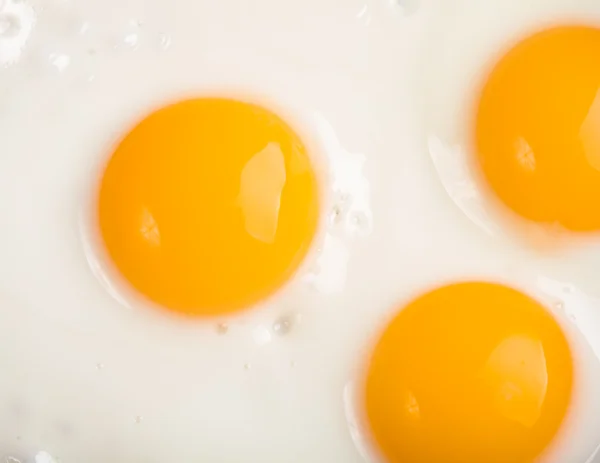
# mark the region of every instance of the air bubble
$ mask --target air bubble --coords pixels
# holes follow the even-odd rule
[[[143,420],[143,417],[138,415],[138,416],[135,417],[135,422],[136,424],[140,424]]]
[[[56,463],[56,460],[47,452],[41,451],[36,454],[35,459],[35,463]]]
[[[330,222],[333,223],[338,223],[340,220],[342,212],[340,207],[338,206],[334,206],[330,215]]]
[[[418,9],[419,5],[419,0],[390,0],[392,7],[399,8],[402,13],[406,15],[414,13]]]
[[[96,369],[99,370],[100,370],[104,369],[105,365],[102,363],[97,363],[96,365]]]
[[[86,35],[90,28],[90,24],[88,21],[84,21],[79,28],[79,34],[81,35]]]
[[[172,41],[171,37],[167,34],[164,34],[164,33],[159,35],[159,40],[160,48],[163,50],[167,50],[171,45]]]
[[[137,48],[139,40],[139,37],[137,33],[130,33],[125,36],[123,40],[124,44],[128,47],[133,49]]]
[[[364,233],[368,232],[369,228],[369,219],[365,213],[361,211],[360,212],[356,211],[358,212],[353,212],[350,218],[350,225],[351,231],[359,233]]]
[[[217,332],[219,335],[223,335],[227,333],[229,328],[228,324],[224,323],[219,323],[216,328]]]
[[[253,334],[254,341],[259,345],[265,345],[271,342],[271,332],[267,327],[263,326],[257,326],[254,331]]]
[[[555,309],[560,311],[564,310],[565,306],[564,302],[560,301],[557,301],[554,305]]]
[[[292,329],[293,325],[293,318],[289,316],[282,316],[274,322],[273,326],[273,330],[276,334],[281,335],[285,335],[289,333]]]
[[[57,69],[58,73],[63,73],[70,64],[71,60],[70,56],[65,54],[51,54],[49,57],[50,64]]]

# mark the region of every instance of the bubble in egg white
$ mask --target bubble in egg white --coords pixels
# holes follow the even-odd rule
[[[172,43],[172,39],[170,35],[168,34],[162,33],[160,34],[159,35],[159,41],[160,47],[163,51],[169,49]]]
[[[58,71],[56,72],[63,73],[68,68],[71,62],[71,58],[69,55],[62,53],[54,53],[49,56],[49,61],[52,66]]]
[[[407,15],[415,12],[419,8],[419,4],[420,0],[389,0],[389,2],[392,7],[399,8],[403,14]]]
[[[277,334],[281,336],[288,334],[292,330],[294,318],[290,316],[286,315],[279,318],[274,322],[273,327],[273,331]]]
[[[35,463],[57,463],[57,460],[54,459],[52,455],[47,452],[43,451],[36,453],[35,459]]]
[[[271,342],[272,339],[271,332],[267,327],[260,325],[255,328],[253,334],[253,338],[256,344],[261,345],[265,345]]]
[[[222,322],[222,323],[217,324],[216,330],[219,335],[223,335],[227,333],[229,329],[229,327],[227,323]]]
[[[138,45],[139,39],[139,37],[137,33],[129,33],[124,37],[123,41],[126,46],[132,49],[136,49]]]

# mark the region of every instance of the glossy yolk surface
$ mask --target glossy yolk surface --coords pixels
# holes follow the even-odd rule
[[[171,310],[190,315],[215,315],[229,313],[249,306],[272,294],[290,278],[303,259],[315,234],[318,215],[317,181],[304,145],[290,127],[280,118],[264,108],[228,99],[206,98],[184,101],[161,109],[143,120],[119,144],[109,161],[101,181],[98,208],[100,232],[109,255],[125,279],[147,298]]]
[[[377,344],[368,367],[365,395],[367,420],[375,440],[389,463],[532,463],[554,438],[565,416],[571,398],[573,377],[572,359],[568,343],[556,321],[537,302],[512,289],[494,284],[472,282],[443,287],[419,297],[402,310],[386,329]]]
[[[561,27],[544,31],[524,40],[507,53],[494,68],[484,86],[477,109],[475,135],[478,160],[485,178],[494,192],[508,207],[521,216],[534,222],[556,224],[573,231],[600,231],[600,89],[600,30],[586,27]]]

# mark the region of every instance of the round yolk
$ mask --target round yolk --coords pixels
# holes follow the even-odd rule
[[[541,223],[557,224],[571,231],[593,231],[600,230],[600,99],[600,29],[584,27],[560,27],[541,32],[521,42],[506,54],[493,69],[483,89],[477,109],[475,134],[477,157],[485,178],[496,195],[511,209],[524,218]]]
[[[111,157],[101,180],[98,208],[100,232],[109,255],[125,279],[144,296],[168,309],[190,315],[221,315],[245,308],[272,294],[290,278],[304,258],[315,234],[318,218],[318,195],[316,178],[303,142],[282,119],[262,107],[227,99],[205,98],[184,101],[161,109],[147,117],[122,140]]]
[[[565,416],[571,397],[573,377],[573,365],[568,343],[558,324],[540,304],[513,289],[490,283],[462,283],[439,288],[413,301],[397,315],[380,338],[369,363],[365,392],[367,418],[372,434],[389,463],[530,463],[541,454],[555,436]]]

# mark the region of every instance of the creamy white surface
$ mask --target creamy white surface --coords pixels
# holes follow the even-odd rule
[[[548,268],[548,257],[494,239],[477,227],[455,207],[442,186],[427,151],[427,132],[421,117],[425,51],[440,44],[432,37],[444,13],[439,2],[423,0],[400,4],[382,0],[226,0],[155,0],[22,0],[31,30],[0,74],[0,207],[2,222],[0,234],[0,452],[47,463],[50,455],[64,463],[148,463],[168,461],[316,463],[377,461],[361,423],[357,423],[356,389],[364,356],[376,333],[407,299],[437,284],[464,278],[489,279],[510,283],[549,303],[574,340],[580,377],[577,402],[561,442],[548,456],[547,462],[584,462],[597,445],[599,399],[590,392],[599,387],[600,301],[588,297],[573,280],[564,285]],[[87,250],[89,209],[98,172],[113,143],[131,123],[156,106],[182,96],[216,93],[268,101],[308,139],[322,171],[326,208],[319,240],[296,280],[263,305],[232,319],[193,322],[170,317],[131,298],[115,298],[99,280]]]

